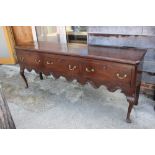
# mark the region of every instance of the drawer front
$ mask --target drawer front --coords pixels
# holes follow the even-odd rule
[[[42,61],[40,55],[34,52],[30,53],[32,52],[19,51],[15,53],[17,53],[17,55],[18,61],[20,65],[23,65],[32,67],[32,69],[35,68],[40,68],[42,65]]]
[[[111,83],[115,82],[113,83],[123,84],[130,85],[131,83],[131,74],[133,67],[131,65],[121,64],[113,62],[101,61],[92,60],[91,62],[89,61],[83,61],[82,64],[82,72],[84,77],[90,79],[97,79],[102,81],[102,80],[111,82]]]
[[[35,69],[35,68],[40,69],[41,72],[43,72],[47,73],[51,71],[56,72],[62,73],[62,75],[71,75],[69,76],[75,75],[79,75],[80,73],[80,68],[79,59],[77,58],[67,56],[63,56],[59,55],[51,54],[33,52],[21,51],[16,51],[17,55],[18,61],[20,65],[24,65]]]
[[[33,52],[21,51],[17,51],[17,55],[18,59],[20,65],[24,65],[32,68],[33,69],[37,68],[38,69],[42,72],[47,73],[51,72],[55,72],[62,75],[63,76],[65,76],[89,80],[103,81],[118,84],[118,85],[131,86],[131,83],[133,66],[131,65],[124,64],[107,61],[105,61],[89,59],[67,56],[52,54]]]
[[[78,58],[74,58],[67,56],[54,55],[52,54],[53,55],[49,54],[44,54],[43,57],[43,64],[46,69],[56,71],[62,72],[68,74],[79,74],[80,72],[80,67],[79,63]]]

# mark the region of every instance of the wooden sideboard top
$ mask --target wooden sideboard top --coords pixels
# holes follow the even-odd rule
[[[138,64],[143,58],[146,52],[146,49],[131,48],[125,47],[118,47],[100,46],[89,45],[75,44],[58,44],[49,42],[45,42],[41,41],[43,42],[28,43],[27,45],[20,46],[16,46],[15,49],[25,50],[32,51],[44,52],[48,53],[59,54],[74,56],[84,57],[97,59],[104,60],[112,61],[130,64]]]

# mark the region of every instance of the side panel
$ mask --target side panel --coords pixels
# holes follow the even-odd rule
[[[10,28],[5,26],[6,27],[0,27],[0,64],[15,64],[16,62],[15,54],[14,45],[13,37],[11,31],[11,29]]]
[[[12,30],[13,32],[16,45],[22,45],[26,44],[30,42],[34,42],[32,31],[32,30],[31,26],[12,26]]]

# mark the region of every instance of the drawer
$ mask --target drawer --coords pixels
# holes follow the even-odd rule
[[[17,55],[18,59],[20,65],[23,65],[36,69],[36,68],[45,73],[53,72],[61,74],[63,76],[82,78],[89,80],[103,81],[113,83],[117,83],[120,87],[120,85],[131,86],[132,73],[133,67],[132,65],[118,63],[107,61],[96,60],[90,59],[80,58],[76,57],[59,55],[53,54],[32,52],[22,51],[17,51]]]
[[[54,70],[52,69],[59,70],[60,66],[59,68],[58,64],[59,66],[58,61],[59,61],[58,57],[53,56],[55,55],[49,54],[40,54],[42,58],[43,64],[43,68],[47,68],[45,69],[50,70],[50,69]]]
[[[36,69],[34,68],[39,68],[40,70],[41,71],[47,73],[51,71],[62,73],[62,75],[69,74],[67,75],[73,76],[71,75],[76,75],[80,74],[80,70],[79,59],[77,58],[65,56],[52,54],[42,53],[33,52],[21,51],[21,50],[16,52],[17,54],[18,61],[20,65],[24,65]]]
[[[79,60],[78,58],[68,57],[70,56],[65,56],[50,54],[43,54],[42,57],[44,69],[45,67],[47,70],[56,71],[63,73],[63,75],[66,74],[72,75],[77,74],[81,73],[80,72],[80,65],[78,60]]]
[[[129,85],[131,84],[131,74],[133,67],[131,65],[121,64],[113,62],[102,61],[92,60],[91,62],[89,61],[83,61],[82,64],[82,73],[85,78],[91,79],[97,79],[103,81],[101,80],[112,82],[110,83],[116,82],[120,84],[124,84]]]
[[[30,53],[32,52],[19,51],[18,53],[17,51],[17,56],[19,64],[23,65],[30,66],[33,68],[33,67],[37,68],[36,67],[38,68],[42,66],[42,61],[40,55],[34,52]]]

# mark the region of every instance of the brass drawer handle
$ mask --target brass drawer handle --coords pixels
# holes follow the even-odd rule
[[[71,71],[76,69],[78,67],[75,66],[71,67],[73,66],[69,65],[69,70],[71,70]]]
[[[24,57],[20,57],[20,61],[23,62],[24,61]]]
[[[47,61],[46,64],[48,65],[52,65],[54,63],[52,62]]]
[[[86,72],[94,72],[96,70],[94,69],[93,68],[89,70],[86,66],[86,70],[85,68]]]
[[[127,74],[124,74],[124,76],[120,76],[120,74],[118,73],[115,75],[120,79],[122,80],[126,78],[127,76]]]
[[[40,60],[35,59],[35,61],[38,65],[40,62]]]

